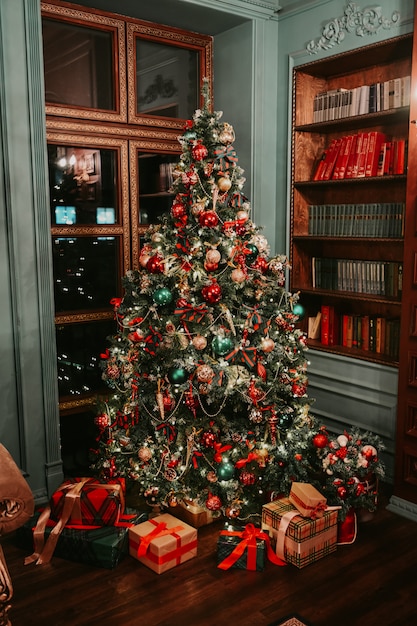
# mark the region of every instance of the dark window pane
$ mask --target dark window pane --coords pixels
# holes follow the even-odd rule
[[[55,306],[57,312],[88,309],[109,308],[111,299],[118,294],[118,282],[117,278],[120,274],[118,259],[119,255],[119,238],[111,236],[95,237],[53,237],[53,254]]]
[[[44,68],[45,82],[45,97],[47,103],[115,111],[115,95],[112,33],[97,29],[67,23],[44,18],[43,23]]]
[[[117,151],[109,149],[99,149],[92,147],[79,147],[48,145],[49,178],[51,209],[51,221],[53,225],[113,224],[119,221],[118,200],[116,191],[117,175]]]
[[[170,117],[183,119],[190,118],[198,105],[199,80],[198,71],[198,52],[174,46],[143,40],[137,37],[136,42],[137,114],[143,114]]]
[[[173,199],[172,189],[173,177],[173,172],[178,161],[178,157],[160,155],[149,153],[138,153],[138,160],[139,182],[139,222],[142,224],[154,224],[159,223],[160,216],[164,213],[169,212]]]
[[[106,388],[101,378],[100,360],[100,354],[104,352],[108,344],[107,337],[115,333],[115,324],[113,320],[104,322],[91,322],[56,326],[58,365],[58,384],[60,396],[78,396]]]

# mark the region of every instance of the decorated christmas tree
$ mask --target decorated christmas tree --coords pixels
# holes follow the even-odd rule
[[[288,494],[292,480],[311,482],[321,470],[323,450],[330,441],[310,413],[307,385],[306,336],[296,325],[304,313],[297,296],[286,291],[286,273],[290,268],[285,256],[271,256],[268,241],[251,219],[251,204],[244,194],[245,179],[234,146],[235,134],[232,125],[222,121],[222,112],[211,112],[208,84],[203,83],[204,107],[189,120],[179,141],[183,150],[174,174],[173,199],[170,213],[163,216],[159,225],[149,227],[139,260],[141,269],[128,272],[124,279],[124,297],[114,301],[117,331],[103,357],[103,377],[111,391],[102,401],[96,420],[101,435],[92,468],[103,477],[125,476],[136,484],[149,504],[175,504],[179,499],[192,500],[210,510],[243,519],[260,514],[263,503],[275,495]]]

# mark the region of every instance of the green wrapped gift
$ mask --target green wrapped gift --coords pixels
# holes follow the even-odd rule
[[[114,569],[128,553],[128,527],[141,523],[148,519],[148,512],[132,511],[127,510],[120,520],[117,526],[106,526],[94,528],[75,526],[66,526],[60,534],[53,556],[108,569]],[[37,512],[28,522],[17,531],[17,539],[20,546],[29,551],[33,549],[33,529],[41,512]],[[45,541],[49,535],[55,524],[49,521],[45,531]]]

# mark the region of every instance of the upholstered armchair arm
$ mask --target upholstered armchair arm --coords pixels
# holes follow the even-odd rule
[[[0,537],[5,534],[14,531],[24,524],[33,515],[34,509],[34,500],[33,495],[27,483],[13,459],[4,446],[0,443]],[[9,602],[13,594],[13,589],[11,579],[7,567],[3,552],[0,546],[0,626],[9,626],[8,612],[10,608]]]

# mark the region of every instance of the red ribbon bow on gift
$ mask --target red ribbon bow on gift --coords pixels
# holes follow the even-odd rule
[[[256,571],[256,557],[257,545],[256,540],[260,539],[265,541],[268,559],[274,564],[280,566],[286,565],[285,561],[278,558],[274,552],[270,544],[270,539],[268,534],[255,527],[252,523],[248,523],[243,531],[231,531],[225,530],[220,532],[222,536],[234,536],[242,539],[229,555],[218,565],[218,568],[225,570],[229,569],[244,553],[248,548],[247,563],[247,570]]]
[[[137,552],[137,557],[142,557],[146,555],[148,549],[150,544],[154,539],[167,535],[172,535],[184,529],[184,526],[180,525],[172,528],[167,528],[166,522],[162,522],[158,523],[153,520],[149,520],[151,523],[156,524],[156,527],[149,533],[143,537],[141,537]]]

